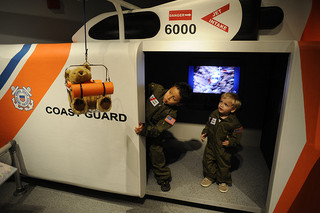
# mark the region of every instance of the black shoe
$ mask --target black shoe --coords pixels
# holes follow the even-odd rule
[[[166,181],[162,183],[161,186],[161,190],[165,192],[170,191],[171,188],[170,185],[169,181]]]

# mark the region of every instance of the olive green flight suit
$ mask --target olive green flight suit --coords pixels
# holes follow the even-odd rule
[[[162,133],[166,130],[173,126],[177,116],[177,111],[176,107],[163,104],[163,100],[164,94],[168,91],[164,87],[158,84],[152,83],[148,86],[146,108],[146,122],[140,135],[146,136],[147,144],[147,150],[148,150],[152,165],[152,169],[154,173],[157,180],[158,184],[162,184],[165,181],[171,181],[171,173],[170,168],[166,166],[166,161],[165,157],[161,143],[162,139]]]
[[[236,147],[240,145],[240,141],[242,133],[242,127],[236,116],[234,114],[230,114],[225,120],[220,118],[218,110],[214,110],[210,115],[205,127],[202,132],[202,134],[207,133],[207,144],[204,151],[203,160],[203,170],[204,176],[209,178],[213,181],[215,181],[218,183],[223,183],[232,184],[231,174],[230,170],[231,166],[231,157],[234,152]],[[223,146],[222,142],[228,139],[230,144],[227,146]]]

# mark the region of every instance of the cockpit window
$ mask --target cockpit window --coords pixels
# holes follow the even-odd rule
[[[152,12],[139,12],[135,13],[130,13],[124,14],[125,32],[125,39],[142,39],[154,37],[158,33],[160,29],[160,20],[158,16]],[[119,31],[118,18],[117,14],[112,16],[108,17],[94,25],[94,26],[90,28],[89,32],[89,36],[94,39],[101,40],[110,40],[119,39]]]

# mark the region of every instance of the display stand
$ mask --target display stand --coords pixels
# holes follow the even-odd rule
[[[11,158],[12,162],[12,166],[10,166],[6,164],[0,162],[0,185],[1,185],[10,177],[14,174],[15,176],[16,187],[16,191],[14,193],[15,196],[21,195],[25,193],[28,189],[22,185],[21,180],[20,174],[19,172],[20,168],[18,160],[16,153],[16,142],[17,141],[13,140],[7,144],[0,149],[0,156],[5,153],[9,151],[10,153]]]
[[[16,168],[9,165],[5,164],[1,162],[0,163],[0,185],[1,185],[10,177],[18,170]]]

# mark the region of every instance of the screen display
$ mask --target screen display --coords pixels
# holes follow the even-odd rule
[[[189,72],[188,79],[189,83],[192,88],[194,93],[222,94],[226,92],[232,92],[238,94],[239,86],[240,71],[240,67],[234,66],[208,66],[205,65],[201,66],[189,66]]]

